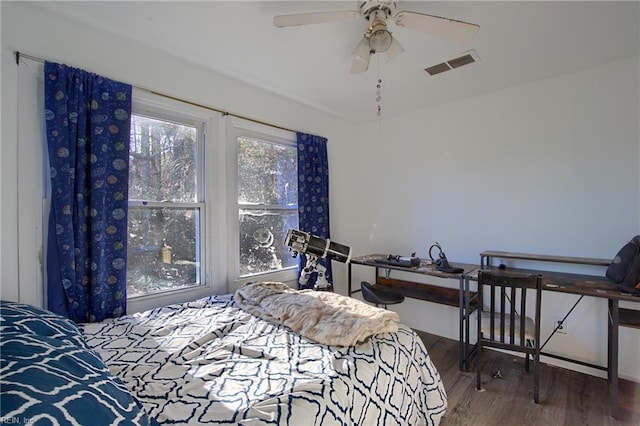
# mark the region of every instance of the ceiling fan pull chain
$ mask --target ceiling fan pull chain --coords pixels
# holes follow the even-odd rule
[[[381,118],[381,104],[382,96],[381,92],[382,84],[382,80],[380,76],[380,61],[379,56],[378,54],[377,61],[377,74],[378,74],[376,90],[377,114],[378,118],[382,119]]]
[[[377,89],[376,93],[377,95],[376,99],[377,103],[377,116],[380,117],[381,117],[381,86],[382,81],[383,80],[379,79],[377,81]]]

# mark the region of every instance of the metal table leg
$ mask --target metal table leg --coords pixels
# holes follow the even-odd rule
[[[459,354],[459,370],[463,372],[466,362],[466,342],[464,333],[464,325],[467,320],[465,316],[466,315],[465,306],[465,297],[464,293],[463,282],[464,278],[461,277],[459,284],[459,346],[458,350]]]
[[[459,367],[460,371],[469,371],[471,354],[470,347],[470,325],[471,317],[470,286],[470,280],[469,276],[465,275],[460,277],[459,288],[459,310],[460,314],[459,335]]]
[[[469,349],[470,347],[470,329],[471,313],[470,286],[470,278],[467,276],[464,277],[465,291],[464,295],[465,297],[466,327],[465,357],[465,371],[470,371],[470,362],[471,354]]]
[[[617,299],[608,299],[609,310],[608,327],[608,348],[607,367],[611,409],[611,416],[616,419],[618,415],[618,350],[619,338],[618,334],[619,322],[619,303]]]

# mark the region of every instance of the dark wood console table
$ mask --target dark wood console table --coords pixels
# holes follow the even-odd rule
[[[461,290],[467,273],[477,269],[476,265],[451,262],[451,266],[461,268],[463,272],[455,274],[438,271],[433,263],[423,259],[418,267],[403,267],[381,263],[376,260],[386,259],[387,255],[379,254],[372,254],[353,258],[348,264],[348,295],[350,296],[361,291],[360,288],[352,289],[352,265],[360,265],[375,268],[375,284],[381,288],[400,293],[407,297],[450,306],[458,308],[460,313],[459,356],[459,368],[463,370],[463,352],[469,345],[469,329],[467,321],[471,313],[475,308],[472,302],[468,304],[463,303],[463,294]],[[452,288],[391,278],[391,271],[399,271],[433,277],[457,280],[459,284],[458,288]],[[383,276],[379,273],[384,270]]]
[[[535,273],[542,274],[542,285],[544,291],[549,291],[580,295],[578,299],[561,321],[564,322],[584,296],[608,299],[608,339],[607,366],[605,367],[541,351],[542,355],[581,365],[606,371],[608,383],[612,417],[616,417],[618,413],[618,330],[619,326],[631,327],[640,329],[640,310],[620,308],[619,301],[640,302],[640,296],[624,293],[603,276],[596,276],[514,268],[507,268],[512,271]],[[472,306],[477,305],[475,293],[469,290],[469,281],[476,280],[479,269],[490,270],[500,269],[493,263],[497,259],[509,259],[539,262],[547,262],[599,266],[608,266],[611,260],[603,259],[529,254],[495,251],[485,251],[480,254],[481,260],[481,267],[467,274],[461,288],[462,298],[467,310]],[[475,347],[465,344],[462,351],[465,368],[468,368],[468,362],[474,355]],[[558,324],[551,334],[541,346],[541,350],[553,335],[558,331]]]

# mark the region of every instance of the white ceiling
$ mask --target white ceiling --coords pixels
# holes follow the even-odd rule
[[[363,74],[350,74],[351,52],[361,38],[368,23],[362,18],[356,21],[312,25],[277,29],[273,24],[273,15],[333,10],[357,10],[358,1],[266,1],[132,2],[124,1],[43,2],[37,4],[48,10],[164,51],[170,54],[296,100],[357,123],[376,121],[376,80],[382,78],[382,117],[393,117],[435,105],[511,86],[575,71],[637,55],[640,51],[640,3],[636,1],[618,2],[557,2],[406,1],[398,0],[398,10],[409,10],[480,24],[479,34],[470,42],[453,42],[390,25],[390,29],[406,51],[388,63],[379,55],[373,57],[369,70]],[[425,73],[424,68],[454,57],[472,48],[480,58],[479,62],[432,77]]]

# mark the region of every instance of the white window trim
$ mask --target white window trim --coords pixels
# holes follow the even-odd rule
[[[17,153],[17,198],[15,199],[17,215],[17,228],[15,236],[17,240],[17,255],[18,269],[15,282],[15,292],[9,299],[46,308],[47,299],[46,295],[45,278],[46,264],[44,259],[50,200],[47,198],[47,189],[50,183],[44,116],[44,85],[43,74],[44,64],[25,58],[20,58],[21,63],[18,69],[18,88],[19,100],[18,104]]]
[[[226,116],[227,163],[228,171],[227,189],[228,245],[228,266],[230,287],[228,291],[234,291],[246,283],[259,280],[268,281],[282,281],[294,287],[297,280],[297,268],[289,268],[282,270],[266,272],[245,277],[239,276],[239,229],[238,213],[239,209],[238,196],[238,147],[237,138],[242,136],[297,147],[296,133],[234,117]]]
[[[178,303],[193,300],[215,294],[227,293],[227,273],[224,259],[226,251],[225,241],[227,233],[217,224],[226,222],[224,205],[219,205],[216,200],[224,199],[226,172],[224,143],[219,143],[219,127],[220,114],[214,111],[177,101],[142,90],[133,88],[133,114],[176,120],[197,126],[204,134],[199,146],[203,163],[198,165],[197,177],[199,190],[198,201],[206,200],[202,213],[203,221],[201,234],[202,286],[140,296],[128,299],[127,313],[138,312],[173,303]]]

